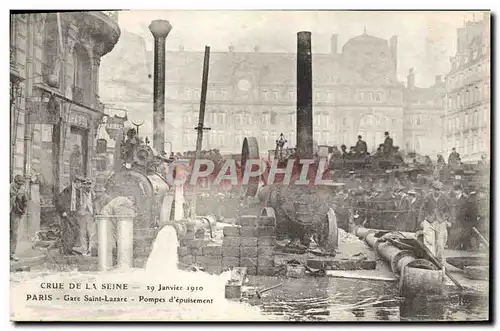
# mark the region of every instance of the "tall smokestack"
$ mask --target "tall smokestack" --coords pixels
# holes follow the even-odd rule
[[[302,31],[297,33],[297,121],[296,125],[297,133],[297,157],[304,159],[313,159],[313,124],[312,101],[312,66],[311,43],[311,32]]]
[[[165,92],[166,54],[166,38],[171,30],[173,28],[167,20],[153,20],[149,26],[149,28],[154,38],[154,98],[153,121],[153,146],[156,151],[162,154],[165,152],[164,146],[165,144]]]

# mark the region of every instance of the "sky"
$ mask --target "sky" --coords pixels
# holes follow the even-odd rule
[[[451,11],[430,12],[418,11],[399,12],[379,11],[202,11],[134,11],[119,12],[119,24],[121,29],[141,36],[145,39],[147,48],[153,49],[153,38],[148,28],[151,21],[157,19],[167,19],[173,27],[167,39],[167,50],[177,50],[180,44],[186,50],[203,52],[205,45],[209,45],[212,51],[227,51],[229,45],[233,45],[235,51],[252,51],[257,44],[262,52],[296,52],[296,33],[300,31],[311,31],[313,53],[327,53],[330,49],[330,38],[332,34],[338,34],[339,52],[347,40],[363,33],[365,27],[367,34],[387,39],[394,35],[398,35],[398,79],[405,82],[409,68],[414,68],[416,75],[416,84],[423,87],[432,85],[435,75],[445,75],[449,70],[449,57],[453,55],[456,45],[456,29],[463,26],[464,20],[481,19],[481,12]]]

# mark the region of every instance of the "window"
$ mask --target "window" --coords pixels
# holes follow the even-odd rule
[[[464,115],[464,129],[466,130],[468,129],[469,121],[469,113],[466,112]]]
[[[87,176],[87,151],[88,139],[87,130],[80,129],[75,127],[71,127],[70,132],[70,136],[66,138],[69,139],[65,142],[69,145],[63,158],[69,162],[69,174],[70,180],[76,175]]]
[[[271,125],[276,125],[277,123],[277,114],[274,112],[273,111],[270,115],[270,121]]]
[[[295,100],[294,99],[294,95],[293,91],[289,90],[288,93],[288,99],[291,101]]]
[[[262,99],[264,100],[268,100],[268,91],[266,90],[262,90]]]
[[[91,100],[92,86],[91,76],[92,72],[90,59],[88,54],[84,47],[78,44],[74,46],[73,55],[74,66],[73,87],[73,100],[80,103],[89,104]]]
[[[225,122],[224,114],[220,113],[218,114],[217,115],[217,124],[222,124],[222,126]]]
[[[214,90],[210,90],[208,93],[208,96],[210,100],[214,100],[216,99],[216,95],[214,94],[216,94]]]
[[[234,116],[235,120],[235,124],[238,125],[243,125],[243,115],[241,114],[235,114]]]
[[[320,102],[321,100],[321,94],[320,92],[316,92],[315,95],[315,100],[316,102]]]
[[[472,149],[472,153],[478,152],[479,150],[479,136],[476,134],[475,133],[473,140]]]
[[[102,156],[97,158],[96,159],[96,170],[100,172],[103,172],[107,170],[107,163],[108,165],[107,158]]]
[[[382,99],[382,93],[380,92],[379,91],[376,95],[376,101],[381,101]]]
[[[262,114],[261,121],[262,124],[265,125],[266,125],[270,123],[270,114]]]
[[[368,94],[368,101],[373,101],[373,94],[374,93],[370,92]]]
[[[279,97],[279,92],[277,91],[273,91],[273,99],[274,101],[278,101]]]

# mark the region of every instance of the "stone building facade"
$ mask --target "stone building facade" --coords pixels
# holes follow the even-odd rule
[[[11,177],[16,174],[22,174],[29,178],[30,204],[26,221],[22,228],[27,235],[32,235],[44,221],[54,219],[55,197],[70,182],[70,178],[78,174],[95,180],[96,162],[96,136],[99,130],[104,113],[104,108],[99,96],[99,74],[101,58],[111,51],[121,35],[116,12],[53,12],[46,13],[10,14],[10,28],[11,126]]]
[[[490,78],[491,74],[490,63],[491,42],[490,29],[490,13],[485,13],[481,19],[465,22],[464,26],[457,30],[457,53],[450,58],[451,70],[446,76],[446,112],[442,118],[443,136],[443,151],[448,155],[453,147],[460,153],[463,162],[474,162],[480,160],[483,154],[490,155]]]
[[[426,122],[439,123],[442,109],[442,100],[438,97],[440,84],[424,89],[409,87],[397,80],[397,66],[398,38],[394,36],[388,40],[369,35],[365,31],[362,35],[349,39],[339,51],[338,35],[331,35],[329,54],[312,54],[313,87],[314,138],[319,145],[354,145],[360,133],[371,150],[384,141],[384,131],[389,131],[395,142],[401,149],[421,147],[428,155],[435,155],[440,149],[435,143],[435,126],[431,127],[420,123]],[[296,146],[296,55],[289,53],[273,53],[263,52],[256,46],[252,52],[238,52],[231,44],[226,52],[210,52],[210,61],[205,123],[211,130],[205,133],[203,149],[217,148],[223,153],[240,153],[244,136],[254,136],[258,138],[261,154],[267,155],[269,150],[274,150],[276,141],[282,132],[288,141],[288,147]],[[195,149],[201,86],[203,52],[186,51],[181,45],[177,50],[169,50],[167,37],[166,96],[166,148],[172,147],[173,151],[180,152]],[[128,33],[124,33],[114,52],[106,60],[110,65],[106,66],[109,92],[106,96],[106,102],[129,110],[129,117],[145,120],[143,134],[152,135],[152,93],[152,80],[147,78],[153,61],[153,54],[145,50],[144,41],[138,36]]]

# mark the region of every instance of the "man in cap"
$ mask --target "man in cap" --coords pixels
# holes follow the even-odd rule
[[[421,226],[424,242],[424,243],[438,260],[445,266],[445,262],[444,251],[447,240],[447,222],[446,220],[451,210],[448,200],[442,192],[443,184],[438,181],[432,182],[430,193],[426,196],[421,209],[422,214],[421,218],[423,219]]]
[[[80,234],[80,219],[88,208],[88,202],[82,194],[82,187],[85,180],[81,175],[74,176],[72,181],[59,195],[56,201],[56,210],[60,216],[61,234],[61,253],[67,255],[74,255],[75,253],[73,249],[75,246]]]
[[[389,132],[386,131],[384,134],[385,135],[385,139],[383,145],[383,151],[387,158],[392,152],[393,148],[393,140],[390,136]]]
[[[403,231],[412,232],[417,231],[422,220],[420,218],[420,210],[422,202],[418,193],[414,189],[410,189],[404,199],[400,207],[401,210],[404,210],[404,218]]]
[[[448,242],[450,247],[454,249],[458,249],[462,247],[466,238],[466,237],[470,237],[472,230],[468,231],[467,221],[468,197],[464,192],[461,184],[458,183],[453,186],[452,207],[452,224],[450,229],[450,233]]]
[[[366,142],[362,140],[362,136],[360,135],[358,135],[358,140],[355,147],[356,153],[361,156],[365,156],[367,152],[367,146]]]
[[[18,261],[19,259],[16,255],[18,236],[19,225],[22,217],[26,213],[28,200],[24,186],[24,177],[20,175],[16,175],[13,181],[10,186],[10,261]]]

